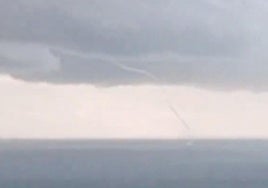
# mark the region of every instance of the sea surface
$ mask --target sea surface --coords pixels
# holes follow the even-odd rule
[[[196,140],[191,142],[184,140],[90,140],[49,140],[0,140],[0,187],[3,188],[250,188],[268,188],[268,141],[264,140]]]

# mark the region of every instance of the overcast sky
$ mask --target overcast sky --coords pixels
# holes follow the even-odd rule
[[[120,0],[11,0],[0,0],[0,102],[0,137],[71,138],[77,137],[96,138],[181,138],[191,135],[198,137],[268,137],[268,119],[264,115],[268,108],[268,70],[267,55],[268,40],[267,33],[268,3],[264,0],[237,0],[233,1],[215,0],[137,0],[130,1]],[[176,114],[177,113],[190,125],[190,132]]]

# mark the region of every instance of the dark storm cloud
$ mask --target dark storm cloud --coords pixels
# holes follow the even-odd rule
[[[109,1],[63,0],[54,1],[50,0],[0,0],[0,72],[30,81],[45,81],[55,83],[89,83],[99,85],[137,84],[141,83],[172,84],[188,84],[218,88],[233,88],[268,89],[268,69],[266,49],[268,43],[266,35],[267,29],[266,22],[268,3],[261,1],[240,0],[232,2],[213,0],[196,1],[192,0],[140,0],[135,1],[113,0]]]

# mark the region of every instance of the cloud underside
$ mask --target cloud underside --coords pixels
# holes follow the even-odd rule
[[[266,1],[258,1],[240,0],[233,2],[210,0],[197,1],[153,0],[127,2],[122,0],[103,1],[69,0],[54,1],[50,0],[13,0],[0,0],[0,73],[29,81],[41,81],[55,83],[87,83],[104,86],[112,86],[124,84],[173,84],[194,85],[199,87],[264,90],[268,90],[268,68],[266,51],[268,44],[268,38],[266,34],[268,29],[265,19],[268,15],[267,11],[268,5]]]

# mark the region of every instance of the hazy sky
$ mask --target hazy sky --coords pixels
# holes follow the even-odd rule
[[[237,0],[233,1],[215,0],[135,0],[131,1],[119,0],[11,0],[0,0],[0,137],[9,138],[29,137],[40,138],[64,138],[68,137],[101,138],[157,138],[212,137],[216,138],[229,137],[268,137],[268,119],[266,115],[268,108],[268,58],[266,51],[268,44],[267,32],[268,4],[265,0]],[[178,119],[170,107],[171,105],[189,125],[190,131]]]

